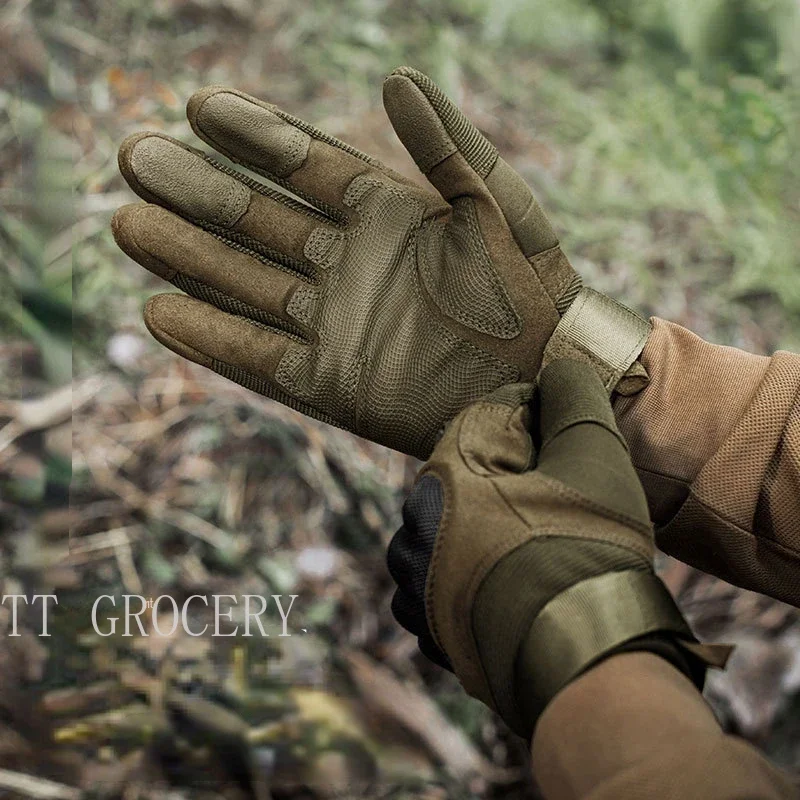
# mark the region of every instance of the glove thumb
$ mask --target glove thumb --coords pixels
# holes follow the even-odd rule
[[[618,513],[628,515],[649,525],[649,515],[645,495],[631,460],[626,443],[618,429],[607,393],[597,373],[589,364],[563,359],[550,363],[539,376],[539,400],[540,408],[539,429],[541,441],[537,470],[577,490],[590,499]]]
[[[534,394],[534,385],[527,383],[517,383],[503,386],[466,408],[445,433],[440,445],[444,448],[456,446],[463,461],[474,473],[484,476],[525,472],[531,465],[535,453],[529,430],[531,413],[528,405]]]
[[[524,181],[498,154],[497,150],[429,77],[409,67],[399,67],[385,79],[383,90],[383,100],[386,112],[398,136],[420,169],[447,201],[463,196],[493,198],[526,258],[558,245],[558,239],[544,212]]]

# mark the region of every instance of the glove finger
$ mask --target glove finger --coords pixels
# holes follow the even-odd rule
[[[112,232],[117,243],[125,253],[152,272],[177,286],[188,294],[210,303],[225,311],[274,327],[298,337],[310,336],[310,328],[299,324],[286,310],[297,289],[310,286],[282,265],[238,250],[234,250],[218,238],[159,206],[141,203],[124,206],[117,211],[112,219]]]
[[[398,623],[406,630],[417,637],[418,646],[423,655],[442,668],[452,671],[452,666],[446,655],[436,644],[429,630],[423,605],[399,588],[393,596],[391,607],[392,613]]]
[[[416,482],[402,508],[403,524],[390,541],[387,556],[387,564],[391,575],[398,584],[413,592],[424,603],[427,574],[434,550],[436,537],[443,510],[444,500],[442,484],[435,475],[425,474]]]
[[[578,490],[603,506],[649,523],[649,514],[644,492],[633,465],[624,439],[618,429],[606,390],[597,372],[588,364],[565,359],[552,362],[542,371],[539,381],[540,430],[541,443],[537,466],[538,470]]]
[[[485,476],[524,472],[530,467],[533,460],[533,445],[529,428],[530,417],[529,404],[534,391],[534,385],[526,383],[504,385],[465,409],[446,430],[432,457],[434,461],[438,453],[451,452],[454,444],[461,457],[474,473]]]
[[[425,551],[429,558],[432,553],[434,542],[443,509],[444,501],[442,485],[438,478],[433,474],[424,474],[416,481],[403,506],[402,511],[404,525],[414,537],[419,546]]]
[[[235,162],[239,163],[281,185],[340,222],[345,222],[353,212],[344,202],[346,190],[355,177],[369,171],[389,172],[379,161],[275,107],[234,89],[210,86],[192,95],[187,105],[187,115],[192,128],[200,138]],[[421,194],[427,194],[419,186],[391,172],[392,179],[408,185]]]
[[[409,67],[399,67],[385,80],[383,90],[384,107],[398,136],[420,169],[447,200],[466,195],[477,197],[488,192],[500,207],[505,220],[524,255],[528,257],[558,245],[558,240],[544,212],[524,181],[498,154],[497,150],[427,76]]]
[[[227,313],[213,306],[188,296],[173,294],[161,294],[150,298],[144,308],[144,321],[153,336],[161,343],[181,356],[215,371],[233,381],[322,421],[336,425],[342,423],[291,396],[274,379],[275,370],[288,349],[302,353],[307,348],[282,332],[263,325],[257,325],[239,316]]]
[[[411,583],[416,561],[412,555],[414,551],[414,534],[404,524],[394,535],[389,544],[387,552],[387,566],[390,574],[395,583],[402,587],[406,586]],[[423,574],[427,573],[427,564],[423,564]]]
[[[436,644],[432,636],[428,635],[418,636],[418,646],[422,654],[435,664],[451,672],[454,671],[451,663],[448,657]]]
[[[304,245],[312,231],[331,222],[327,217],[274,189],[270,189],[243,175],[214,166],[203,153],[162,134],[143,132],[128,137],[121,145],[118,156],[120,170],[130,187],[144,200],[165,207],[228,242],[234,247],[277,262],[301,275],[314,275],[314,267],[304,254]]]
[[[393,595],[391,606],[391,611],[396,620],[404,629],[417,636],[429,634],[425,610],[424,602],[420,602],[419,598],[407,592],[402,588],[398,588]]]

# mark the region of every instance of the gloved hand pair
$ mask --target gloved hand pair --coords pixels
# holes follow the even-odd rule
[[[521,733],[556,690],[595,659],[641,636],[692,673],[690,654],[709,661],[713,654],[699,650],[669,597],[652,574],[652,539],[644,498],[611,415],[607,394],[636,392],[648,378],[636,360],[649,334],[649,324],[627,309],[582,285],[531,191],[494,148],[426,76],[401,67],[384,84],[384,104],[396,131],[420,168],[442,196],[435,196],[366,155],[270,105],[231,89],[206,88],[189,99],[188,114],[193,130],[217,151],[282,188],[283,192],[159,133],[138,133],[124,141],[118,158],[124,177],[145,202],[120,208],[112,222],[115,239],[130,256],[186,293],[154,296],[145,307],[145,322],[157,339],[176,352],[302,412],[421,458],[427,458],[443,428],[468,404],[496,389],[490,398],[469,407],[447,430],[406,508],[406,526],[393,545],[390,564],[401,587],[394,609],[434,658],[453,667],[468,690],[496,708]],[[540,445],[535,449],[526,427],[531,388],[510,383],[532,381],[551,360],[557,364],[541,373]],[[521,693],[513,680],[515,666],[525,683]]]

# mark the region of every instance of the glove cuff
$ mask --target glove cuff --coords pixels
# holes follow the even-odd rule
[[[640,391],[648,383],[648,376],[641,364],[635,363],[643,349],[651,331],[651,324],[632,310],[608,297],[584,286],[561,318],[546,346],[543,356],[542,369],[550,362],[563,358],[587,362],[593,366],[600,376],[606,389],[610,393],[615,390],[626,395]]]
[[[577,583],[553,598],[535,618],[519,651],[516,688],[518,698],[525,697],[515,705],[528,711],[524,722],[516,709],[511,713],[517,724],[512,726],[519,733],[530,736],[537,720],[546,706],[561,689],[589,668],[627,642],[653,633],[668,634],[675,644],[707,666],[723,667],[732,649],[729,645],[706,645],[698,643],[679,609],[661,580],[651,572],[628,570],[608,573]]]

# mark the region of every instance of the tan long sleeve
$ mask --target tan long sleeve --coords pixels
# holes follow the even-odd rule
[[[770,358],[756,356],[737,349],[709,344],[680,326],[655,318],[653,331],[642,354],[642,362],[652,378],[650,384],[636,396],[616,398],[614,408],[618,423],[630,445],[633,459],[646,490],[659,548],[687,563],[736,584],[800,606],[800,356],[779,351]]]
[[[724,734],[703,698],[687,678],[660,657],[649,653],[627,653],[607,659],[568,685],[545,710],[536,727],[532,745],[533,772],[546,800],[685,800],[692,797],[707,800],[799,800],[800,792],[789,776],[770,764],[757,750],[740,739]]]

